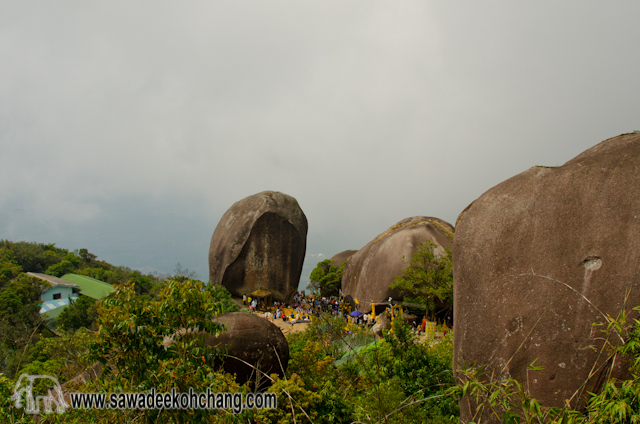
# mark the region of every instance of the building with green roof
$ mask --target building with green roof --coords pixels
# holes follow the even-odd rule
[[[61,277],[61,279],[78,286],[80,289],[80,294],[90,297],[96,300],[99,300],[111,294],[114,290],[113,286],[109,284],[87,276],[80,275],[69,273]]]

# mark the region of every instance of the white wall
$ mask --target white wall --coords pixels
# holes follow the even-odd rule
[[[48,289],[41,294],[41,301],[49,301],[54,300],[52,295],[59,293],[61,294],[61,299],[67,299],[71,297],[72,293],[72,287],[56,286]]]

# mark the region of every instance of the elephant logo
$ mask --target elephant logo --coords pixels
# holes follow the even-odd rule
[[[56,378],[46,375],[37,375],[21,374],[15,386],[11,400],[14,400],[17,408],[22,407],[22,402],[23,394],[25,395],[26,403],[25,412],[31,414],[36,414],[40,412],[40,401],[44,402],[44,413],[52,413],[52,404],[56,404],[56,413],[64,413],[69,406],[65,401],[61,387]],[[42,392],[45,394],[34,396],[33,390],[34,388],[34,382],[37,382],[36,388],[38,392]]]

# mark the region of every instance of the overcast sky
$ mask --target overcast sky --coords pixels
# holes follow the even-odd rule
[[[237,200],[268,189],[295,196],[310,223],[303,283],[316,262],[346,249],[358,249],[399,220],[416,215],[435,216],[454,224],[458,213],[490,187],[535,165],[560,165],[606,138],[640,129],[640,3],[636,1],[532,1],[528,2],[386,1],[191,1],[187,2],[75,1],[28,2],[3,0],[0,5],[0,239],[48,242],[67,249],[84,248],[113,264],[171,273],[178,262],[207,279],[207,256],[211,236],[222,214]]]

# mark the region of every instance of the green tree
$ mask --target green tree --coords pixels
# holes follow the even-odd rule
[[[83,327],[90,328],[92,323],[97,317],[97,307],[95,300],[87,296],[80,296],[78,299],[74,300],[61,312],[56,321],[59,327],[67,331],[74,331]]]
[[[56,277],[61,277],[66,274],[72,272],[75,268],[72,262],[67,260],[63,260],[63,261],[57,264],[52,265],[48,267],[45,273]]]
[[[18,263],[15,254],[12,250],[2,246],[0,246],[0,288],[2,288],[7,282],[16,277],[22,272],[22,268]]]
[[[310,273],[310,286],[312,291],[318,293],[322,296],[337,296],[341,285],[341,281],[346,262],[343,262],[339,268],[334,265],[330,259],[326,259],[326,260],[319,262],[314,270]]]
[[[79,250],[78,254],[82,259],[88,263],[89,263],[97,259],[97,255],[91,253],[86,249],[84,248]]]
[[[235,312],[240,310],[238,305],[232,298],[231,294],[223,285],[214,283],[210,281],[205,288],[211,295],[212,300],[221,304],[221,313],[231,312]]]
[[[41,374],[47,374],[58,378],[60,382],[65,382],[77,376],[87,369],[91,367],[92,363],[86,360],[89,347],[94,338],[94,333],[84,328],[74,332],[57,331],[57,337],[41,338],[35,345],[31,347],[27,363],[22,366],[19,374],[26,373],[34,375]]]
[[[27,347],[37,342],[41,333],[47,331],[43,323],[43,319],[39,312],[40,293],[44,287],[40,280],[21,274],[15,280],[10,282],[0,290],[0,357],[5,357],[0,363],[0,372],[12,377],[22,361],[25,359]]]
[[[391,285],[392,289],[399,290],[404,297],[418,299],[427,304],[430,311],[434,311],[436,299],[447,303],[453,300],[453,286],[452,257],[451,250],[447,248],[440,254],[436,254],[435,249],[439,246],[428,240],[420,244],[409,262],[403,257],[404,262],[406,266],[401,275],[396,277]]]
[[[43,272],[50,266],[62,261],[69,252],[68,250],[55,247],[55,244],[43,244],[24,242],[13,242],[6,240],[0,240],[0,248],[5,248],[13,252],[16,264],[20,266],[24,272]]]
[[[214,361],[219,353],[217,349],[204,343],[205,334],[216,335],[225,329],[215,318],[222,310],[221,304],[213,300],[210,292],[204,289],[204,284],[190,279],[182,282],[171,280],[162,290],[157,301],[149,301],[145,296],[137,296],[131,283],[116,286],[115,293],[99,302],[99,328],[95,336],[97,340],[92,344],[90,358],[105,364],[102,380],[106,390],[144,391],[154,388],[159,392],[169,392],[174,386],[178,392],[188,391],[190,387],[196,392],[202,392],[211,387],[212,391],[238,391],[238,386],[233,381],[233,377],[222,374],[217,370]],[[204,418],[218,412],[205,410],[159,410],[155,411],[143,411],[148,422],[204,422]],[[169,337],[171,342],[167,339],[167,346],[162,345],[165,337]]]

